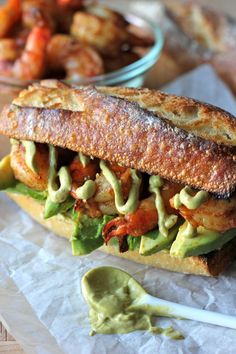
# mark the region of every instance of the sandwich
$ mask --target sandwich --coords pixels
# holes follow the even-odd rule
[[[4,107],[0,117],[0,133],[10,138],[12,151],[0,162],[0,187],[21,207],[42,225],[70,241],[73,255],[78,256],[89,254],[97,249],[141,263],[178,272],[206,275],[219,275],[236,257],[236,156],[235,152],[236,138],[236,121],[232,115],[216,107],[192,99],[170,95],[154,90],[117,87],[73,87],[57,81],[47,80],[31,86],[20,93],[11,104]]]

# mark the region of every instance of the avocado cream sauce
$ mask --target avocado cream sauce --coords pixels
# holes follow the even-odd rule
[[[184,224],[179,228],[179,233],[177,233],[183,237],[187,237],[190,238],[197,236],[198,232],[197,233],[197,228],[195,228],[186,220]]]
[[[163,200],[161,194],[160,189],[163,185],[164,183],[162,179],[158,176],[154,175],[150,177],[149,182],[149,190],[150,192],[155,194],[155,203],[158,214],[158,222],[159,230],[161,234],[166,237],[168,236],[169,229],[170,229],[176,224],[178,216],[173,214],[169,215],[166,212]]]
[[[21,142],[25,149],[25,162],[28,167],[35,173],[37,173],[37,167],[35,162],[36,150],[36,146],[34,142],[30,141],[28,141],[22,140]]]
[[[83,167],[85,167],[90,163],[91,159],[89,156],[85,155],[81,152],[78,153],[79,159]]]
[[[12,145],[19,145],[20,143],[20,141],[16,139],[12,138],[11,137],[10,142]]]
[[[116,176],[108,167],[105,162],[101,160],[100,163],[100,167],[104,175],[104,176],[112,187],[115,195],[115,204],[117,211],[121,214],[125,214],[134,212],[137,208],[138,207],[139,195],[139,191],[141,182],[141,178],[138,174],[136,170],[132,169],[131,168],[132,185],[129,194],[128,199],[125,204],[123,199],[120,180],[118,180]]]
[[[170,327],[164,329],[152,326],[151,321],[152,314],[149,308],[147,309],[146,304],[135,309],[135,301],[145,295],[146,293],[139,283],[127,273],[112,267],[101,267],[93,269],[86,273],[82,280],[82,286],[83,294],[90,307],[89,316],[92,329],[91,335],[98,333],[106,334],[119,333],[126,333],[138,330],[145,330],[158,334],[162,333],[174,339],[184,339],[181,334]],[[163,309],[160,314],[167,315]]]
[[[49,145],[49,161],[50,165],[49,168],[48,189],[48,193],[50,198],[52,202],[57,203],[61,203],[65,201],[71,189],[71,179],[69,171],[67,167],[61,167],[58,173],[57,170],[57,153],[55,147],[51,145]],[[60,184],[59,188],[57,182],[57,178],[59,179]]]
[[[187,186],[180,191],[180,193],[175,195],[174,198],[174,206],[177,210],[181,205],[183,205],[189,209],[196,209],[208,199],[208,193],[204,191],[201,191],[197,192],[193,197],[193,189]]]
[[[94,181],[89,179],[90,180],[85,181],[85,183],[81,186],[77,188],[75,193],[78,198],[79,199],[83,200],[87,200],[91,198],[95,194],[96,190],[96,185]]]

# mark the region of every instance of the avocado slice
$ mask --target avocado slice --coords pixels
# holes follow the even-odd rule
[[[104,215],[103,217],[99,218],[91,218],[85,215],[78,214],[75,228],[72,237],[71,241],[72,253],[75,256],[79,256],[88,254],[103,245],[104,241],[102,237],[102,232],[103,228],[110,220],[114,218],[113,216]]]
[[[76,200],[69,196],[67,198],[63,203],[56,203],[52,202],[49,196],[48,196],[45,203],[44,212],[43,217],[44,215],[44,219],[47,219],[51,217],[60,213],[61,214],[65,213],[74,206]]]
[[[0,190],[3,190],[11,186],[15,183],[15,178],[10,163],[11,162],[10,155],[6,155],[0,162]]]
[[[163,236],[157,229],[149,232],[143,236],[141,236],[141,242],[140,244],[139,253],[144,256],[148,256],[152,254],[156,253],[164,249],[168,249],[174,240],[178,232],[179,228],[179,223],[178,223],[171,229],[167,237]]]
[[[206,254],[212,251],[217,250],[222,248],[222,246],[228,242],[236,236],[236,229],[231,229],[223,233],[218,232],[216,231],[208,230],[202,227],[197,227],[197,235],[191,238],[187,237],[182,234],[183,230],[187,227],[185,222],[180,228],[175,241],[173,243],[170,249],[170,255],[173,257],[180,258],[182,259],[186,257],[195,256]]]
[[[133,251],[137,249],[139,249],[141,240],[141,237],[137,236],[139,237],[134,237],[130,235],[128,235],[127,239],[129,250]]]

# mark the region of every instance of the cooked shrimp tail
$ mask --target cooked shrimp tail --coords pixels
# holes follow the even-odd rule
[[[45,26],[49,28],[53,31],[55,30],[57,25],[56,22],[56,17],[55,19],[56,13],[55,0],[24,0],[22,6],[22,22],[25,28],[32,29],[36,26]]]
[[[45,71],[46,65],[45,61],[46,55],[46,49],[48,42],[50,38],[50,30],[47,28],[38,26],[33,29],[28,36],[25,48],[20,58],[16,60],[13,66],[12,71],[15,78],[26,80],[32,80],[37,79],[41,77]]]
[[[6,4],[1,6],[0,9],[0,38],[2,38],[6,36],[9,32],[15,23],[19,21],[21,16],[21,0],[9,0]]]
[[[47,49],[48,61],[50,66],[52,70],[57,70],[59,71],[64,70],[66,73],[66,79],[73,81],[77,81],[84,77],[89,77],[98,75],[103,74],[104,70],[103,66],[103,62],[100,56],[94,49],[89,46],[81,44],[79,41],[67,35],[58,34],[53,36],[50,41]]]
[[[111,238],[115,237],[122,238],[125,236],[130,235],[136,237],[138,237],[153,229],[157,226],[158,216],[153,196],[140,202],[138,209],[133,213],[128,214],[123,217],[118,217],[114,219],[107,223],[103,229],[103,235],[106,245]]]

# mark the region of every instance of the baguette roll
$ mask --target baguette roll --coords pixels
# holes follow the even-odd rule
[[[187,273],[206,275],[216,275],[223,271],[235,257],[236,229],[236,163],[235,159],[236,131],[236,120],[231,114],[216,107],[195,100],[146,89],[95,87],[79,88],[48,80],[32,86],[21,92],[18,98],[4,108],[0,116],[0,133],[14,139],[11,155],[11,167],[17,180],[22,182],[17,191],[13,187],[9,194],[13,200],[42,225],[59,235],[76,241],[75,230],[80,231],[79,224],[81,215],[94,220],[90,221],[95,229],[96,218],[103,222],[101,228],[87,253],[103,245],[102,234],[106,244],[99,248],[103,251],[152,266]],[[128,235],[135,237],[142,237],[155,230],[161,234],[162,247],[157,252],[155,247],[144,251],[129,250]],[[176,249],[173,244],[182,237],[201,237],[200,245],[194,241],[198,252],[187,251],[176,256]],[[117,237],[119,242],[119,250],[109,242],[112,237]],[[26,146],[31,147],[33,152],[26,157]],[[78,214],[77,225],[73,216],[72,207]],[[66,213],[69,209],[71,213],[69,218]],[[80,254],[84,254],[86,246]]]

